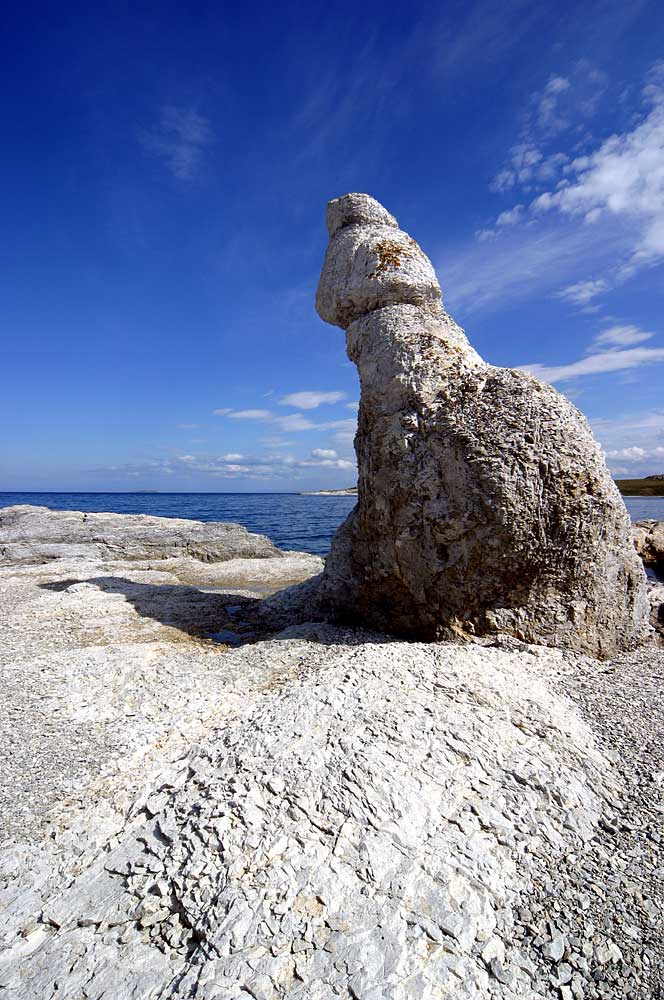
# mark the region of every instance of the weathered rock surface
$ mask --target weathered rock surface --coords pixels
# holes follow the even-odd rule
[[[639,645],[649,633],[645,574],[631,544],[629,517],[584,417],[567,399],[527,374],[486,364],[469,344],[463,332],[444,311],[433,267],[412,239],[383,217],[384,209],[366,195],[353,194],[330,203],[327,216],[331,237],[317,295],[320,317],[347,329],[347,352],[359,369],[361,397],[356,445],[359,467],[358,504],[335,538],[320,590],[323,606],[346,619],[397,634],[427,639],[504,632],[526,640],[605,656]]]
[[[28,505],[17,505],[0,509],[0,563],[19,563],[42,562],[55,558],[141,560],[187,557],[202,562],[216,562],[239,558],[280,558],[285,555],[267,537],[251,533],[238,524],[112,513],[86,513],[74,511],[53,511],[48,508]]]
[[[651,1000],[663,984],[661,795],[664,788],[664,738],[661,711],[664,652],[648,648],[601,667],[575,654],[529,646],[505,635],[463,645],[390,642],[385,636],[321,624],[303,624],[232,650],[205,637],[219,623],[243,629],[243,617],[260,603],[248,590],[183,586],[172,573],[148,569],[142,562],[56,561],[0,567],[0,753],[0,821],[18,840],[0,849],[0,995],[12,1000],[155,1000],[159,998],[326,1000],[345,995],[372,1000],[439,1000],[443,997],[596,1000],[621,996]],[[599,714],[606,747],[597,746],[592,730]]]
[[[630,900],[619,922],[613,907],[617,897],[597,899],[591,881],[601,876],[603,826],[620,811],[621,781],[569,700],[554,691],[571,667],[558,651],[379,642],[379,637],[321,625],[227,654],[227,667],[238,677],[270,668],[278,683],[233,699],[199,744],[151,774],[131,808],[90,810],[83,825],[58,833],[43,845],[0,851],[0,987],[10,1000],[54,1000],[61,997],[153,998],[157,997],[330,999],[335,996],[433,1000],[442,997],[562,997],[554,983],[576,983],[575,997],[623,995],[640,981],[650,997],[658,967],[633,969],[621,947],[624,919],[638,955],[649,938],[649,911]],[[567,880],[552,888],[550,877],[570,859]],[[650,900],[653,928],[657,928],[662,900]],[[613,842],[612,860],[622,860],[621,844]],[[635,863],[635,841],[631,838],[626,860]],[[613,994],[592,988],[617,981]]]
[[[255,559],[231,558],[221,562],[203,562],[191,556],[140,559],[131,533],[134,517],[113,514],[108,538],[97,528],[93,542],[81,544],[78,559],[66,539],[44,552],[42,540],[63,532],[62,512],[31,509],[18,519],[24,536],[14,549],[17,565],[0,565],[0,757],[0,844],[7,836],[39,837],[53,809],[75,811],[95,803],[103,809],[111,791],[121,786],[129,802],[155,762],[190,745],[224,717],[239,696],[272,680],[267,669],[238,678],[228,674],[225,655],[229,646],[256,641],[265,631],[252,613],[263,595],[321,572],[322,559],[302,553],[280,553]],[[210,555],[222,534],[212,524],[208,549],[203,525],[187,525],[173,540],[195,536],[197,551]],[[227,533],[262,552],[271,550],[271,543],[240,530]],[[25,522],[35,522],[39,535],[33,546]],[[182,551],[183,546],[162,544],[161,552]],[[131,557],[125,562],[117,554],[124,543]],[[122,517],[127,517],[128,532],[122,532]]]
[[[664,583],[658,580],[650,579],[648,582],[648,595],[651,611],[650,620],[653,627],[660,635],[664,636]]]
[[[632,528],[632,535],[636,549],[645,564],[651,566],[664,576],[664,522],[652,519],[636,521]]]

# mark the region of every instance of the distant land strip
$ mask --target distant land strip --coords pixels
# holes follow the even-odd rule
[[[617,479],[616,483],[622,495],[627,496],[664,496],[664,474],[650,476],[638,479]]]
[[[627,496],[664,496],[664,474],[660,475],[655,475],[639,479],[616,479],[616,483],[622,495]],[[352,496],[357,494],[357,487],[344,488],[346,489],[312,491],[304,492],[300,495]]]

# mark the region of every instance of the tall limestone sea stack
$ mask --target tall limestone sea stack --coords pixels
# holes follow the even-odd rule
[[[443,307],[438,281],[429,259],[380,204],[366,194],[349,194],[328,203],[327,222],[330,240],[315,301],[320,318],[346,330],[348,355],[358,368],[362,388],[356,446],[359,466],[358,503],[334,539],[319,592],[325,608],[342,618],[415,639],[451,638],[502,632],[529,642],[560,646],[603,657],[637,646],[649,635],[645,574],[631,541],[629,516],[584,416],[563,396],[526,373],[485,364]]]

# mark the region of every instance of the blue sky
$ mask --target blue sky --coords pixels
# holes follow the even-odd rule
[[[346,359],[343,332],[322,323],[314,312],[314,293],[326,244],[324,211],[327,200],[348,191],[365,191],[380,199],[422,246],[436,265],[446,304],[485,358],[496,365],[523,366],[555,384],[587,414],[616,475],[664,473],[664,9],[660,0],[468,0],[437,4],[124,4],[14,5],[5,24],[4,79],[2,354],[0,489],[261,491],[344,486],[356,481],[352,442],[359,389],[355,369]]]

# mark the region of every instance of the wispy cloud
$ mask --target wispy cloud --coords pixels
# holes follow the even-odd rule
[[[213,411],[219,415],[227,416],[232,419],[243,420],[268,420],[273,416],[269,410],[261,409],[247,409],[238,411],[231,410],[217,411]]]
[[[632,369],[664,361],[664,348],[635,347],[630,349],[598,351],[576,361],[564,365],[550,366],[539,364],[519,366],[524,370],[544,381],[551,383],[558,383],[585,376],[602,374]]]
[[[316,408],[324,404],[333,404],[343,400],[346,396],[346,392],[336,391],[300,391],[285,395],[278,401],[280,405],[293,407],[307,410]]]
[[[268,435],[263,437],[259,438],[259,443],[264,446],[270,448],[281,448],[293,446],[294,441],[283,438],[277,435]]]
[[[594,153],[575,159],[570,165],[563,184],[538,196],[531,206],[535,212],[559,211],[564,216],[581,218],[590,225],[607,216],[622,220],[632,231],[632,253],[626,267],[627,273],[642,265],[664,258],[664,88],[651,86],[646,93],[653,108],[632,131],[611,136]]]
[[[585,306],[609,289],[609,283],[604,279],[591,280],[579,281],[561,289],[555,293],[557,297],[578,306]]]
[[[609,347],[625,347],[646,341],[652,338],[655,334],[651,332],[644,331],[634,325],[614,325],[601,332],[594,340],[593,345],[596,348]]]
[[[295,413],[284,416],[271,415],[270,421],[279,427],[280,430],[287,433],[312,430],[320,426],[310,420],[299,413]]]
[[[161,111],[159,123],[153,129],[140,132],[140,140],[145,149],[160,158],[168,169],[178,180],[189,181],[193,179],[201,164],[205,148],[213,142],[213,135],[209,120],[192,109],[183,109],[172,106],[164,106]]]
[[[586,60],[580,60],[567,76],[552,74],[541,90],[533,94],[523,112],[519,141],[511,147],[506,163],[491,182],[490,189],[496,192],[505,192],[517,187],[530,191],[557,178],[570,160],[568,153],[550,147],[565,132],[573,132],[594,113],[607,85],[607,76]]]
[[[356,461],[339,457],[333,449],[314,449],[309,458],[301,458],[288,454],[273,454],[265,456],[254,456],[231,453],[223,455],[200,455],[182,454],[167,458],[107,467],[95,470],[99,473],[111,474],[114,479],[142,479],[153,480],[162,477],[183,477],[190,478],[193,474],[199,477],[221,480],[249,479],[263,482],[282,479],[301,479],[314,469],[348,472],[356,472]]]
[[[625,280],[638,268],[664,262],[664,64],[657,64],[643,90],[638,120],[627,130],[589,148],[585,155],[572,158],[565,151],[543,149],[533,108],[528,113],[527,124],[532,133],[511,149],[509,162],[491,183],[494,192],[512,191],[516,204],[500,212],[491,226],[479,231],[473,245],[464,247],[456,256],[450,254],[442,269],[443,286],[449,280],[454,304],[473,312],[541,294],[554,294],[587,312],[594,311],[593,300]],[[579,83],[572,75],[569,88],[556,84],[558,97],[563,94],[576,107]],[[583,114],[591,114],[597,100],[581,87]],[[606,84],[596,71],[586,67],[586,79],[595,80],[596,96]],[[572,128],[566,139],[571,146],[580,141],[576,130]],[[580,267],[590,265],[594,273],[591,279],[579,274]],[[546,96],[546,87],[537,100]]]
[[[316,422],[299,412],[283,415],[264,409],[250,409],[237,411],[228,408],[212,411],[218,415],[235,420],[245,420],[261,422],[273,426],[281,432],[286,434],[290,433],[317,430],[332,430],[337,431],[336,439],[341,441],[340,434],[344,435],[343,440],[347,439],[350,432],[354,435],[356,426],[356,420],[346,418],[339,420]],[[317,395],[338,396],[344,397],[345,393],[310,394],[302,394],[309,396]]]
[[[597,266],[608,266],[614,257],[608,240],[597,248],[595,234],[583,226],[564,226],[544,223],[536,226],[509,226],[499,230],[493,240],[468,244],[456,252],[449,252],[439,261],[438,266],[444,297],[454,309],[462,309],[468,314],[498,307],[513,306],[522,301],[547,294],[571,280],[578,274],[579,262],[591,256]]]
[[[543,92],[539,97],[537,104],[537,111],[539,122],[543,128],[561,127],[560,116],[560,97],[571,89],[571,85],[568,78],[553,75],[548,81]]]
[[[194,423],[181,423],[176,425],[178,429],[196,429],[200,427],[200,424]]]

